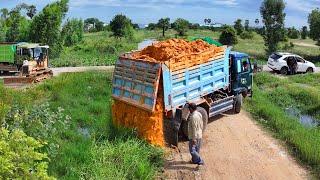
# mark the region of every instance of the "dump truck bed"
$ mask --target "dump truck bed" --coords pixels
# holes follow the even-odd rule
[[[230,49],[226,48],[222,54],[211,59],[204,61],[206,63],[199,63],[190,67],[185,67],[181,68],[183,64],[177,68],[172,66],[170,62],[156,62],[141,60],[131,59],[130,54],[120,57],[116,63],[113,81],[113,98],[141,108],[150,111],[154,111],[157,97],[157,92],[161,81],[163,88],[165,110],[168,111],[174,110],[189,101],[194,102],[200,100],[204,96],[214,92],[220,89],[226,89],[229,85],[229,59]]]

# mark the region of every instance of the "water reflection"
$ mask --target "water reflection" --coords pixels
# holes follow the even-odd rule
[[[301,124],[302,124],[306,127],[316,127],[320,126],[320,120],[318,120],[311,116],[306,114],[300,113],[302,112],[298,110],[298,109],[290,107],[291,108],[286,108],[286,113],[293,117],[298,118]]]

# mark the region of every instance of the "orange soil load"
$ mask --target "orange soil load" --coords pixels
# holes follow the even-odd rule
[[[163,123],[163,101],[162,90],[159,89],[157,99],[157,103],[155,107],[155,111],[152,113],[118,100],[114,100],[114,104],[112,105],[112,109],[113,121],[116,125],[120,125],[129,128],[136,128],[139,136],[144,138],[151,144],[163,147],[165,143],[164,144]]]
[[[208,61],[213,58],[217,58],[222,57],[224,53],[225,47],[218,47],[214,45],[211,45],[202,40],[199,40],[191,42],[181,39],[168,39],[170,40],[160,42],[147,47],[141,51],[133,53],[131,58],[136,59],[144,60],[154,62],[164,62],[168,65],[171,70],[178,70],[190,67],[204,63]]]

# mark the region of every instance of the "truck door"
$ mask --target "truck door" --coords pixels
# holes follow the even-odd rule
[[[236,78],[233,81],[233,91],[235,94],[246,93],[250,91],[251,91],[252,85],[253,72],[250,60],[249,61],[248,57],[241,57],[239,58],[234,58],[235,63],[234,61],[235,70],[235,74],[236,75],[232,76]]]

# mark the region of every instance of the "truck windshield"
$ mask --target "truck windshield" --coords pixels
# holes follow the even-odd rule
[[[248,72],[250,68],[250,63],[248,58],[246,57],[244,58],[243,58],[237,61],[237,67],[238,73],[244,72]]]

